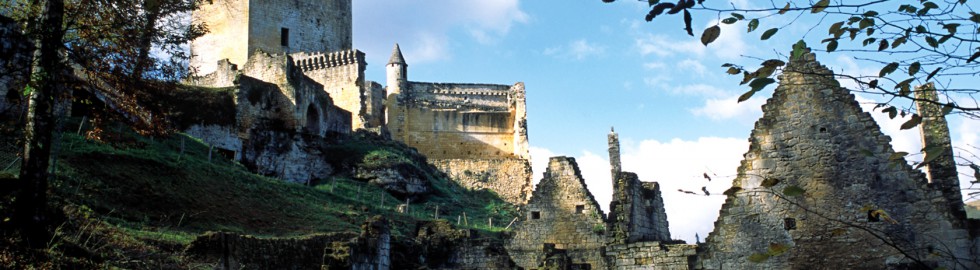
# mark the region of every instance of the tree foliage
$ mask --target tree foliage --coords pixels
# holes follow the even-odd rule
[[[947,95],[947,99],[939,102],[951,113],[958,113],[971,118],[980,119],[980,106],[974,97],[980,93],[980,88],[963,87],[953,81],[973,78],[980,75],[980,38],[980,13],[976,13],[966,0],[950,1],[902,1],[868,0],[856,2],[831,0],[751,3],[746,6],[728,2],[696,0],[681,0],[674,2],[655,0],[641,0],[651,7],[645,18],[648,22],[663,16],[683,14],[685,28],[690,29],[695,25],[692,17],[710,19],[713,24],[702,31],[700,39],[708,47],[722,32],[721,24],[744,25],[745,32],[757,34],[760,40],[769,40],[802,18],[815,22],[794,46],[791,58],[800,54],[806,47],[804,40],[810,35],[823,36],[820,47],[827,52],[846,52],[865,62],[879,65],[878,75],[844,74],[838,76],[855,80],[861,87],[855,91],[886,95],[893,99],[915,100],[913,84],[937,83],[937,90]],[[743,65],[725,64],[729,74],[745,76],[742,84],[749,83],[750,89],[739,101],[743,101],[760,90],[758,86],[767,81],[755,81],[774,76],[774,67],[763,62],[762,68],[750,68]],[[915,110],[912,106],[898,107],[883,105],[879,107],[891,108],[910,113]],[[691,30],[688,35],[695,36]]]

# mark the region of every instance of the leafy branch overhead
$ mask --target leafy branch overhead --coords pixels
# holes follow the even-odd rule
[[[648,4],[649,10],[644,19],[650,22],[657,18],[675,15],[682,16],[685,30],[688,35],[695,36],[693,30],[694,18],[705,18],[713,23],[701,31],[700,42],[709,47],[723,34],[723,29],[743,29],[747,33],[755,33],[761,41],[771,40],[784,28],[801,19],[813,24],[793,47],[790,59],[797,57],[805,50],[808,33],[827,34],[819,41],[824,52],[845,52],[858,59],[879,67],[877,76],[870,74],[840,74],[841,78],[856,80],[860,88],[853,91],[887,95],[894,100],[916,100],[912,86],[932,82],[937,84],[937,90],[949,98],[944,101],[933,101],[949,109],[946,113],[958,113],[970,118],[980,119],[980,102],[952,102],[954,97],[972,98],[980,89],[955,85],[956,80],[975,79],[980,73],[977,61],[980,56],[980,16],[965,0],[951,1],[907,1],[896,3],[883,0],[866,0],[858,2],[821,0],[817,1],[761,2],[741,6],[724,1],[684,0],[675,1],[639,0]],[[731,75],[743,74],[742,85],[748,84],[749,88],[738,100],[744,101],[769,85],[779,67],[766,62],[778,59],[764,60],[760,68],[749,70],[744,65],[726,64],[722,66]],[[735,28],[722,28],[722,24],[740,26]],[[602,0],[609,4],[616,0]],[[821,28],[827,31],[812,31]],[[904,112],[912,108],[902,108]]]

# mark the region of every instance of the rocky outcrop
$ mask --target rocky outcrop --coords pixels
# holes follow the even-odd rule
[[[396,196],[403,197],[418,197],[427,194],[431,191],[431,185],[423,172],[412,164],[402,163],[389,164],[378,167],[367,165],[360,162],[355,169],[354,177],[359,180],[367,181],[369,183],[382,188]]]

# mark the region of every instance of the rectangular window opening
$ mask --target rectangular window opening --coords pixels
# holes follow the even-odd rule
[[[580,214],[584,214],[585,212],[585,206],[583,205],[576,205],[576,213]]]
[[[784,229],[787,230],[794,230],[798,227],[797,226],[795,218],[785,218],[784,221]]]
[[[531,214],[531,219],[540,219],[541,216],[539,211],[532,211]]]
[[[281,41],[281,46],[285,46],[288,47],[289,45],[289,29],[287,28],[281,28],[281,38],[280,43]]]

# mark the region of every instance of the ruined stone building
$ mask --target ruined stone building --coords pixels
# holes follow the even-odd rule
[[[657,269],[688,269],[692,267],[696,247],[671,240],[663,201],[657,182],[641,182],[635,173],[620,171],[618,134],[611,132],[609,136],[609,148],[614,192],[608,216],[602,211],[587,187],[574,159],[567,157],[553,157],[525,209],[522,221],[515,227],[514,235],[506,248],[516,264],[526,269],[649,269],[653,265]]]
[[[493,190],[504,199],[515,204],[523,204],[530,194],[531,184],[531,171],[528,148],[524,83],[510,85],[414,82],[408,80],[408,65],[396,43],[386,69],[387,73],[387,107],[386,124],[392,138],[417,149],[433,163],[457,182],[468,188]]]
[[[316,142],[298,142],[294,136],[261,136],[253,139],[248,130],[272,127],[321,136],[348,133],[353,130],[365,129],[384,134],[417,149],[459,184],[467,188],[492,190],[509,202],[522,205],[530,195],[531,177],[527,140],[524,84],[518,83],[513,85],[417,82],[407,80],[407,64],[397,45],[387,66],[387,88],[365,79],[365,54],[352,48],[351,0],[316,1],[312,0],[277,1],[216,0],[201,6],[193,15],[194,22],[207,24],[211,32],[191,43],[191,65],[198,75],[188,81],[197,86],[236,88],[236,120],[234,126],[198,125],[190,128],[188,132],[252,164],[260,172],[299,182],[321,177],[332,170],[316,158]],[[254,145],[256,141],[275,141],[283,146],[273,149]],[[247,92],[258,83],[272,92]],[[257,118],[277,125],[258,127]],[[282,159],[274,155],[276,151],[286,153]],[[270,96],[265,99],[254,99],[258,94]]]
[[[852,94],[840,86],[829,69],[819,64],[812,53],[805,53],[798,59],[792,59],[785,68],[774,94],[763,107],[763,117],[757,122],[750,138],[750,149],[745,155],[713,231],[707,238],[698,259],[697,269],[822,269],[826,268],[855,269],[914,268],[977,269],[977,251],[980,246],[976,230],[965,217],[950,146],[948,130],[939,109],[921,104],[917,111],[924,116],[922,123],[926,145],[937,145],[945,148],[943,156],[930,163],[926,170],[931,178],[908,165],[903,157],[897,155],[878,126],[868,113],[862,111]],[[935,94],[920,88],[916,91],[920,98],[935,99]]]

